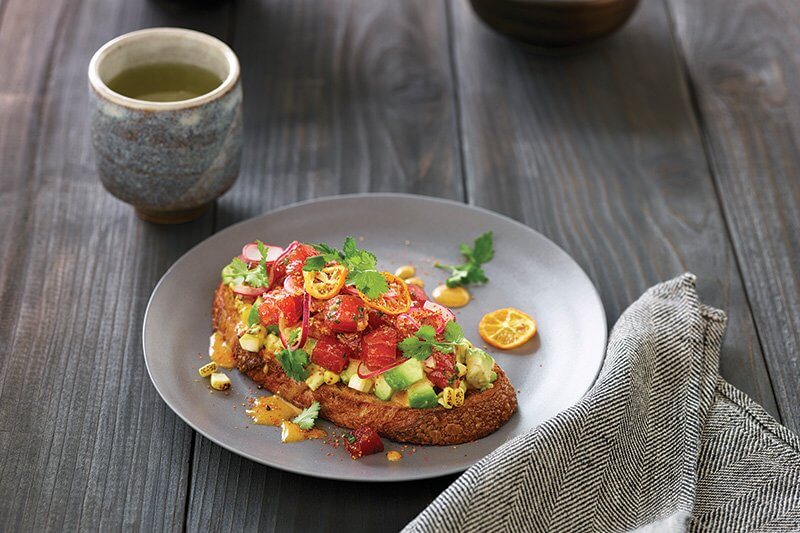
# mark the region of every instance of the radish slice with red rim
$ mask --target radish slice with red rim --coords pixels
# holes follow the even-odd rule
[[[243,285],[238,285],[233,288],[234,293],[242,296],[251,297],[256,297],[266,292],[268,288],[264,287],[257,288]]]
[[[296,295],[300,295],[304,293],[303,285],[298,284],[297,280],[292,276],[287,275],[284,281],[283,287],[289,294]]]
[[[243,260],[251,265],[259,263],[261,259],[261,253],[258,247],[257,243],[250,243],[243,246],[242,253],[240,256]],[[273,245],[265,244],[267,248],[267,253],[266,262],[268,263],[273,262],[284,253],[284,249],[281,247]]]

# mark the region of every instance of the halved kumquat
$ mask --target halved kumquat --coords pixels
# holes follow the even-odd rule
[[[303,271],[304,285],[305,291],[314,298],[321,300],[326,300],[332,298],[338,294],[344,285],[348,274],[348,269],[342,265],[337,264],[333,264],[324,267],[318,271]]]
[[[478,325],[478,330],[482,339],[490,345],[500,349],[511,349],[521,346],[531,339],[537,333],[537,327],[533,318],[527,314],[515,308],[503,308],[484,315]]]

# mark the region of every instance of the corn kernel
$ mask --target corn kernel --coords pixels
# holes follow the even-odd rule
[[[403,456],[400,452],[392,450],[392,451],[387,452],[386,456],[388,460],[392,462],[396,462],[402,459]]]
[[[460,388],[454,389],[453,396],[453,403],[454,407],[458,407],[464,404],[465,396],[464,390]]]
[[[417,277],[410,277],[412,278],[405,279],[405,283],[410,285],[414,285],[420,287],[420,288],[424,288],[424,281],[421,279]]]
[[[412,278],[416,272],[415,268],[411,265],[402,265],[395,270],[395,274],[398,278],[405,279]]]
[[[228,390],[231,386],[231,382],[227,375],[223,373],[215,373],[217,372],[211,374],[210,379],[210,383],[213,388],[221,391]]]
[[[332,385],[339,382],[340,378],[339,374],[328,370],[326,370],[323,375],[325,383],[329,385]]]
[[[445,387],[439,396],[438,403],[447,409],[451,409],[454,405],[454,398],[455,392],[452,387]]]
[[[198,369],[198,371],[201,377],[208,377],[212,374],[217,371],[217,363],[212,361],[204,365]]]
[[[312,372],[305,381],[306,385],[313,391],[317,390],[324,382],[324,374],[321,372]]]
[[[254,335],[263,339],[266,335],[266,328],[261,324],[254,324],[249,326],[247,332],[252,335]]]
[[[264,341],[264,346],[268,354],[272,355],[283,349],[283,346],[278,336],[274,334],[270,333],[266,337]]]

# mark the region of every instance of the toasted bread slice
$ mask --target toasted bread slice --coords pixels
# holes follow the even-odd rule
[[[297,382],[288,377],[274,358],[263,349],[261,353],[247,352],[239,346],[236,326],[239,320],[234,294],[228,286],[221,283],[215,292],[212,314],[214,327],[233,348],[237,368],[259,385],[300,407],[306,407],[316,400],[321,404],[320,416],[340,426],[353,429],[364,425],[372,427],[382,436],[395,441],[424,445],[451,445],[473,441],[496,431],[512,416],[517,406],[515,391],[504,372],[496,364],[494,370],[498,376],[492,388],[481,392],[470,390],[462,406],[451,409],[440,407],[424,409],[404,407],[379,399],[372,394],[359,392],[342,384],[325,385],[312,392],[304,382]]]

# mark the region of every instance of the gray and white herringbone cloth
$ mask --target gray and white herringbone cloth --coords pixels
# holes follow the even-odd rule
[[[773,420],[764,410],[718,376],[719,349],[725,326],[725,314],[699,303],[691,273],[650,289],[622,315],[612,331],[604,364],[596,383],[579,403],[531,431],[512,440],[473,466],[406,527],[408,532],[537,531],[680,531],[684,530],[721,531],[800,531],[800,438]]]

